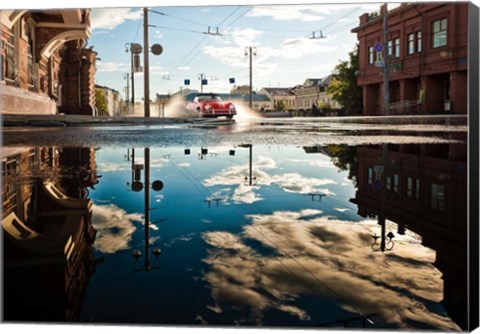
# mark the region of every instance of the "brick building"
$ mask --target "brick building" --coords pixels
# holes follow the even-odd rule
[[[376,46],[384,45],[383,15],[387,11],[385,5],[381,6],[380,13],[365,13],[360,18],[360,25],[351,31],[357,34],[359,45],[359,68],[358,83],[363,89],[364,115],[383,114],[383,81],[381,61],[385,60],[389,70],[390,100],[390,114],[403,113],[414,113],[433,114],[444,113],[467,114],[467,85],[468,3],[404,3],[392,10],[388,11],[388,38],[386,50],[376,52]]]
[[[90,11],[86,9],[67,9],[63,10],[32,11],[22,10],[5,10],[0,12],[0,93],[1,113],[41,114],[54,114],[58,112],[69,114],[81,114],[92,115],[94,111],[94,81],[96,53],[90,48],[86,48],[86,41],[90,35]]]
[[[423,245],[436,251],[434,266],[442,272],[443,288],[443,298],[441,302],[450,317],[463,329],[467,328],[468,289],[467,274],[468,257],[467,250],[468,231],[467,210],[467,149],[466,144],[453,144],[389,145],[387,156],[389,163],[386,179],[384,214],[386,220],[398,224],[398,231],[392,231],[403,235],[405,227],[421,236]],[[356,177],[358,188],[355,199],[350,200],[358,205],[358,213],[364,217],[379,214],[382,207],[381,200],[382,192],[375,184],[376,176],[375,167],[382,159],[382,147],[357,147],[356,157],[358,164]],[[466,140],[465,134],[458,134],[457,139]]]
[[[44,147],[3,147],[0,157],[2,162],[2,219],[0,225],[1,230],[3,282],[3,318],[8,321],[78,321],[89,279],[95,268],[93,245],[96,232],[92,224],[92,202],[88,198],[88,188],[94,186],[98,181],[94,148]]]

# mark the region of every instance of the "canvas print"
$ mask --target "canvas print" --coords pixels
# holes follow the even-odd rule
[[[469,331],[478,326],[478,226],[471,200],[479,184],[471,183],[478,168],[478,156],[471,152],[472,119],[478,121],[478,64],[478,40],[478,7],[469,2],[353,3],[270,5],[163,6],[104,8],[2,9],[0,29],[2,144],[1,274],[2,278],[2,323],[85,324],[312,329],[391,330],[400,332],[420,330]]]

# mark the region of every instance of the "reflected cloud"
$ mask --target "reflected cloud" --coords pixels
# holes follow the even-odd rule
[[[244,185],[244,177],[250,174],[248,165],[235,166],[227,168],[217,174],[205,179],[202,183],[207,187],[219,186],[223,185],[228,186],[236,186],[235,188],[225,189],[216,192],[217,196],[220,192],[222,196],[231,199],[236,203],[245,203],[250,204],[264,199],[254,191],[260,191],[261,186],[269,186],[273,185],[277,186],[286,192],[299,194],[320,193],[327,195],[336,195],[332,191],[321,186],[333,184],[337,184],[337,182],[331,179],[322,179],[305,177],[297,173],[287,173],[272,175],[265,170],[273,170],[277,169],[276,163],[272,158],[260,157],[254,163],[253,174],[257,179],[256,186],[248,186]]]
[[[461,330],[448,317],[433,313],[425,303],[439,303],[442,299],[442,283],[441,274],[434,266],[435,252],[419,244],[413,246],[407,237],[397,241],[394,250],[386,253],[374,252],[370,249],[372,231],[377,227],[376,221],[344,221],[321,215],[321,211],[306,210],[301,212],[281,211],[268,215],[249,215],[252,223],[244,227],[242,233],[238,235],[227,232],[207,232],[201,236],[212,248],[204,262],[211,266],[204,278],[210,285],[217,314],[225,307],[246,308],[255,315],[255,322],[261,324],[264,314],[271,308],[293,315],[302,320],[310,320],[310,314],[293,303],[302,295],[313,295],[321,299],[330,301],[347,311],[364,314],[375,313],[386,323],[403,328],[412,328],[422,324],[427,328],[431,327],[446,330]],[[245,239],[253,239],[272,250],[270,255],[260,254],[245,243]]]
[[[121,250],[128,249],[132,239],[132,235],[136,229],[133,222],[143,222],[143,215],[138,213],[129,214],[124,210],[113,204],[107,205],[98,205],[94,204],[92,211],[92,223],[97,232],[94,248],[104,253],[111,254]]]
[[[128,165],[124,163],[104,162],[98,162],[97,165],[97,170],[102,173],[111,172],[124,171],[131,170],[131,166]]]

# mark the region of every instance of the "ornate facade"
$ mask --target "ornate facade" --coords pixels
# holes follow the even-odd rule
[[[7,10],[1,11],[0,24],[0,42],[1,74],[0,81],[1,113],[31,114],[53,114],[58,113],[95,115],[95,100],[94,82],[96,53],[90,48],[86,48],[87,40],[90,35],[90,11],[86,9],[67,9],[65,10],[31,11],[23,10]]]

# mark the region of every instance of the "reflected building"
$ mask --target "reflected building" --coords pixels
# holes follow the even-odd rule
[[[79,316],[86,287],[95,267],[92,247],[96,232],[91,223],[92,203],[87,197],[88,193],[86,189],[97,182],[95,166],[95,150],[90,148],[67,148],[41,147],[39,148],[5,148],[2,152],[2,164],[3,180],[2,203],[3,287],[3,320],[8,321],[76,321]]]
[[[467,265],[468,261],[467,246],[467,144],[423,144],[419,145],[388,145],[388,163],[385,185],[379,183],[375,167],[382,164],[382,147],[369,146],[356,148],[358,164],[357,179],[358,188],[355,198],[350,200],[358,205],[359,214],[364,217],[380,214],[381,206],[382,186],[386,187],[384,211],[385,219],[399,224],[397,233],[403,234],[407,228],[421,236],[423,245],[436,251],[435,267],[441,271],[444,284],[442,304],[450,317],[463,329],[467,329],[468,299]]]

